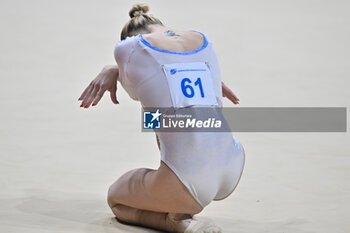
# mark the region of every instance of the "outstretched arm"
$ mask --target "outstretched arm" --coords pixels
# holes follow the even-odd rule
[[[230,88],[226,86],[223,82],[221,82],[222,84],[222,95],[230,100],[235,104],[239,104],[239,98],[234,94]]]
[[[106,91],[110,91],[110,97],[113,103],[119,104],[116,96],[117,86],[117,80],[119,80],[119,70],[117,65],[106,65],[93,81],[89,85],[84,91],[81,95],[78,100],[82,102],[80,107],[88,108],[92,102],[92,106],[97,105],[100,100],[105,92]]]

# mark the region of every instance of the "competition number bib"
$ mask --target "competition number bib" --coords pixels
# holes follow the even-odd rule
[[[184,107],[194,105],[217,105],[217,102],[214,90],[212,77],[207,65],[203,62],[198,62],[194,63],[181,63],[167,64],[163,65],[163,69],[166,75],[170,90],[171,97],[172,101],[174,107]]]

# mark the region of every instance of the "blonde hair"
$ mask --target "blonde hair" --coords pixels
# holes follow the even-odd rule
[[[128,37],[130,33],[135,32],[139,30],[147,30],[147,26],[153,24],[158,24],[163,25],[161,21],[153,16],[153,15],[146,14],[149,10],[149,6],[146,4],[144,4],[140,3],[142,4],[136,4],[130,9],[129,14],[130,18],[131,18],[124,26],[121,32],[121,40],[123,40],[127,37]]]

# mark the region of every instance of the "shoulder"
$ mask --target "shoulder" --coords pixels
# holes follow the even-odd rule
[[[114,52],[115,58],[119,58],[124,57],[131,53],[132,49],[133,47],[134,49],[135,44],[139,39],[139,37],[137,36],[131,36],[133,37],[128,37],[125,39],[120,41],[115,45]]]
[[[119,41],[116,45],[116,47],[125,46],[129,45],[133,43],[137,40],[138,40],[139,36],[138,34],[137,36],[127,37],[126,39]]]

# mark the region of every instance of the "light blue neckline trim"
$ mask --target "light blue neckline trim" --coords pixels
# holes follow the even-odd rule
[[[205,35],[201,32],[192,30],[193,32],[197,32],[201,34],[203,37],[204,41],[201,47],[198,48],[194,50],[185,52],[178,52],[162,49],[159,48],[152,45],[143,38],[142,34],[139,35],[140,41],[147,46],[152,49],[160,52],[172,54],[183,55],[189,55],[194,54],[206,48],[208,44],[208,41]]]

